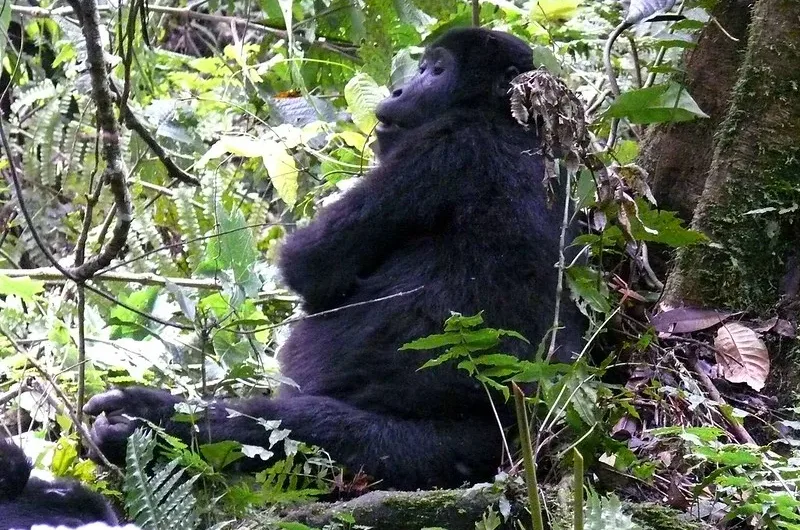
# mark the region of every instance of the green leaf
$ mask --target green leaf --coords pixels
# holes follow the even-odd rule
[[[600,272],[585,266],[572,266],[566,270],[567,276],[566,275],[568,285],[573,295],[585,301],[594,311],[602,313],[607,313],[611,311],[611,306],[609,300],[610,294],[607,285]]]
[[[244,457],[241,451],[241,443],[233,441],[228,440],[220,442],[212,443],[200,445],[199,449],[204,458],[215,470],[220,471],[230,464]]]
[[[397,12],[399,20],[404,23],[409,24],[415,28],[419,32],[424,32],[428,27],[437,21],[415,6],[411,0],[393,0],[394,6]]]
[[[447,332],[473,328],[483,324],[484,321],[481,312],[473,316],[464,316],[459,313],[453,313],[445,322],[444,330]]]
[[[709,239],[700,232],[683,227],[683,221],[676,216],[675,212],[652,209],[647,201],[640,198],[637,202],[639,216],[631,218],[631,232],[637,240],[661,243],[677,248],[683,247],[703,242]],[[644,226],[648,227],[650,231],[644,230]],[[658,233],[652,233],[653,229]]]
[[[699,117],[708,118],[689,94],[684,87],[676,83],[669,83],[631,91],[622,94],[611,104],[606,112],[607,116],[613,118],[626,118],[633,123],[642,124],[689,121]]]
[[[5,57],[6,46],[9,39],[8,34],[8,30],[11,19],[11,7],[14,2],[8,1],[4,1],[0,7],[0,30],[4,38],[0,39],[0,64],[1,66]]]
[[[19,278],[13,278],[0,274],[0,295],[9,296],[16,296],[25,302],[32,303],[36,300],[36,295],[44,291],[44,282],[27,277]]]
[[[561,363],[550,363],[542,361],[535,362],[531,361],[520,361],[521,372],[509,380],[520,383],[536,382],[540,382],[553,380],[557,376],[569,372],[572,366]]]
[[[298,522],[278,522],[277,524],[278,528],[285,530],[318,530],[318,529],[303,524]]]
[[[576,13],[578,8],[579,0],[540,0],[532,2],[531,15],[534,20],[551,22],[555,20],[567,20],[573,17]]]
[[[377,122],[375,115],[375,109],[380,101],[388,97],[388,90],[384,87],[379,86],[367,73],[359,73],[350,80],[345,87],[344,95],[348,106],[348,109],[352,116],[353,121],[360,130],[366,134],[371,134]]]
[[[448,333],[444,334],[437,334],[418,339],[405,344],[398,349],[402,350],[430,350],[442,347],[461,343],[462,339],[460,335],[456,333]]]
[[[501,393],[507,402],[510,397],[510,390],[507,386],[485,376],[478,374],[477,379],[485,384],[489,387]]]
[[[710,442],[715,441],[721,437],[724,433],[724,431],[716,427],[689,427],[674,426],[670,427],[655,428],[649,431],[652,435],[659,436],[673,436],[687,433],[696,437],[700,440],[706,442]]]
[[[110,334],[110,338],[115,339],[126,337],[141,340],[149,335],[147,325],[153,323],[144,317],[120,305],[116,305],[111,311],[109,321],[115,321]],[[134,291],[127,296],[121,297],[121,301],[127,305],[144,313],[151,313],[160,291],[159,287],[151,286]]]
[[[262,283],[252,269],[260,257],[254,239],[241,210],[235,209],[230,213],[217,202],[216,207],[216,215],[218,231],[216,236],[209,239],[203,259],[196,269],[197,274],[207,276],[218,277],[222,282],[230,304],[238,308],[244,297],[255,297]],[[222,274],[226,271],[232,271],[233,275]]]
[[[488,354],[475,357],[473,360],[476,365],[487,366],[520,366],[520,360],[514,356],[506,354]]]
[[[632,521],[632,517],[624,512],[619,498],[612,494],[611,496],[601,498],[596,492],[590,490],[586,502],[584,522],[584,530],[606,530],[610,529],[619,530],[638,530],[642,527]]]
[[[563,70],[558,59],[549,47],[539,45],[534,47],[532,51],[533,55],[533,62],[534,66],[539,67],[543,66],[556,77],[563,75]]]
[[[262,143],[264,147],[263,154],[263,162],[272,183],[278,195],[287,205],[290,208],[294,207],[297,200],[299,171],[293,156],[283,145],[275,141],[268,139],[263,139]]]

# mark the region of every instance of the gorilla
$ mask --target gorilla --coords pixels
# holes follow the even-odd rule
[[[561,207],[551,208],[542,182],[544,167],[536,132],[524,129],[510,115],[509,83],[518,73],[534,69],[531,49],[525,42],[508,34],[476,28],[450,30],[425,49],[417,74],[378,106],[377,147],[380,164],[342,198],[322,209],[311,223],[286,237],[278,262],[287,285],[301,296],[307,313],[326,313],[297,322],[279,355],[283,373],[299,385],[280,388],[277,397],[211,401],[195,433],[201,443],[232,440],[251,445],[269,446],[269,432],[251,417],[280,421],[294,439],[324,447],[336,461],[381,481],[381,487],[404,489],[453,486],[491,479],[500,462],[502,432],[481,384],[452,365],[418,371],[419,367],[438,352],[397,351],[407,342],[439,332],[450,313],[474,314],[482,311],[488,326],[519,331],[532,342],[509,341],[502,351],[528,359],[552,325],[556,291]],[[90,399],[84,410],[97,418],[91,431],[97,445],[111,461],[123,463],[127,439],[143,419],[162,425],[169,433],[190,440],[191,427],[172,418],[179,399],[164,390],[129,386],[108,391]],[[581,348],[585,324],[573,303],[563,303],[557,357],[565,362]],[[512,426],[514,416],[501,405],[501,422]]]
[[[99,494],[89,490],[76,481],[64,479],[58,479],[51,481],[30,477],[32,466],[20,447],[6,439],[0,439],[0,530],[22,530],[30,528],[33,524],[42,525],[76,527],[84,524],[102,522],[112,525],[118,525],[117,518],[109,503]]]

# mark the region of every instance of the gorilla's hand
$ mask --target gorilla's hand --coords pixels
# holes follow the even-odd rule
[[[135,430],[143,424],[143,419],[158,425],[166,426],[175,412],[174,405],[182,400],[166,391],[142,387],[130,387],[111,390],[95,396],[88,401],[83,410],[90,415],[97,416],[91,431],[92,439],[105,456],[113,463],[123,465],[125,461],[127,440]]]

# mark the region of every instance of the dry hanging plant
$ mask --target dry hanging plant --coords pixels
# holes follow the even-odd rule
[[[516,121],[527,128],[534,128],[540,138],[542,154],[545,158],[545,173],[544,182],[549,185],[556,178],[555,159],[563,159],[568,171],[572,174],[576,173],[579,165],[583,158],[588,141],[585,117],[583,105],[565,83],[553,75],[542,66],[538,69],[520,74],[511,81],[511,112]]]

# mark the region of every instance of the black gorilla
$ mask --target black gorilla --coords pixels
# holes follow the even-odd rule
[[[500,463],[501,433],[480,383],[452,367],[416,371],[433,353],[397,351],[406,342],[438,332],[452,310],[471,315],[483,310],[488,326],[521,331],[535,346],[516,341],[507,345],[509,353],[528,358],[553,322],[561,207],[549,208],[542,184],[544,169],[535,134],[516,124],[509,112],[508,82],[520,72],[533,69],[531,49],[523,41],[503,33],[474,28],[450,31],[427,48],[416,75],[377,109],[380,164],[339,201],[322,210],[309,225],[294,232],[284,243],[279,263],[287,284],[301,295],[309,312],[328,310],[410,290],[411,294],[356,306],[297,323],[280,355],[283,373],[299,384],[299,389],[283,387],[277,397],[212,402],[198,431],[201,441],[235,440],[247,444],[267,446],[269,433],[253,420],[226,412],[226,407],[259,418],[280,419],[295,439],[323,446],[338,462],[382,480],[382,486],[404,489],[440,486],[490,479]],[[177,398],[162,390],[124,387],[96,396],[85,407],[87,414],[99,415],[92,430],[96,443],[113,461],[122,462],[127,439],[138,423],[126,416],[143,417],[186,439],[190,435],[187,425],[170,421]],[[565,361],[579,348],[584,324],[572,304],[566,303],[563,314],[559,357]]]
[[[35,524],[58,525],[73,527],[96,522],[104,522],[110,525],[115,525],[119,522],[110,505],[100,494],[90,491],[76,481],[61,479],[50,481],[30,477],[32,466],[21,449],[8,440],[0,440],[0,530],[27,529]]]

